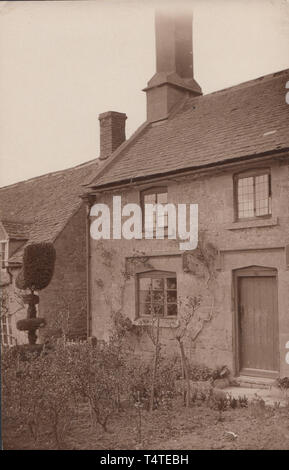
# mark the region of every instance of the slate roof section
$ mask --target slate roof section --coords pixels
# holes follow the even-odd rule
[[[3,220],[2,219],[2,224],[9,238],[9,239],[16,240],[28,240],[31,227],[31,224],[14,222]]]
[[[198,168],[255,155],[289,148],[289,106],[284,99],[287,91],[285,86],[289,79],[289,69],[262,77],[227,89],[202,96],[187,99],[174,115],[167,120],[156,124],[150,124],[128,147],[124,147],[104,170],[99,172],[98,176],[90,186],[94,188],[132,181],[155,175],[163,175],[188,169]]]
[[[62,230],[72,215],[80,208],[82,201],[80,197],[82,185],[90,181],[94,173],[96,174],[98,167],[98,160],[96,159],[87,163],[68,169],[47,174],[21,182],[6,187],[0,188],[0,219],[4,226],[6,231],[10,230],[11,235],[18,235],[30,226],[29,233],[29,242],[37,242],[48,241],[53,242],[57,236]],[[24,245],[11,257],[10,261],[15,262],[21,262],[23,253]]]

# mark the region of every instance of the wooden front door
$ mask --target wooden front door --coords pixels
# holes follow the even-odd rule
[[[241,373],[248,375],[257,375],[272,376],[277,375],[279,366],[278,362],[278,316],[277,293],[277,278],[268,270],[254,271],[244,271],[238,278],[238,322],[239,344],[239,369]]]

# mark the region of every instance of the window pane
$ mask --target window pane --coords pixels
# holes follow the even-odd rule
[[[177,304],[168,304],[167,307],[167,315],[170,316],[177,316]]]
[[[8,332],[11,337],[12,335],[12,328],[11,321],[11,317],[10,314],[7,318],[8,328]]]
[[[238,218],[245,218],[254,217],[254,177],[249,177],[247,178],[242,178],[238,180]]]
[[[149,278],[141,278],[139,281],[139,299],[141,303],[150,303],[151,301],[151,279]]]
[[[168,223],[168,216],[166,211],[164,214],[159,216],[157,222],[157,226],[162,228],[163,227],[167,227]],[[163,192],[165,193],[158,193],[157,196],[157,203],[160,204],[167,204],[167,192]]]
[[[140,291],[139,294],[139,298],[141,303],[150,303],[151,299],[151,292],[149,291]]]
[[[256,195],[256,215],[258,216],[262,215],[266,215],[270,213],[269,204],[269,176],[270,175],[266,174],[265,175],[261,175],[256,177],[255,181]]]
[[[167,278],[167,289],[176,289],[177,287],[177,285],[176,278]]]
[[[9,344],[8,343],[8,338],[7,333],[8,335],[7,326],[7,319],[5,315],[4,314],[1,318],[1,329],[2,343],[5,345]]]
[[[153,291],[152,296],[152,300],[153,302],[162,303],[164,302],[164,291]]]
[[[164,292],[162,291],[153,291],[152,294],[152,301],[158,303],[163,303],[164,301]]]
[[[153,309],[155,317],[156,316],[164,316],[164,306],[161,304],[153,304]]]
[[[0,259],[1,267],[4,268],[5,268],[5,256],[6,252],[5,247],[6,249],[6,244],[5,242],[1,242],[0,253]]]
[[[151,288],[151,278],[141,278],[139,283],[140,287],[140,290],[150,290]]]
[[[144,303],[140,303],[139,307],[139,311],[140,315],[150,315],[152,314],[151,305],[151,304]]]
[[[170,303],[176,303],[177,299],[177,292],[172,290],[171,291],[167,291],[167,302]]]
[[[158,215],[157,213],[156,227],[163,228],[167,227],[168,222],[167,215],[168,214],[164,214],[160,213]]]
[[[163,224],[164,222],[164,227],[168,227],[168,215],[167,211],[164,215],[164,221]]]
[[[144,197],[144,203],[147,204],[155,204],[156,202],[156,194],[145,194]]]
[[[163,192],[165,193],[158,193],[157,196],[157,203],[162,204],[167,204],[167,192]]]
[[[164,279],[152,279],[152,283],[153,289],[158,290],[162,290],[164,287]]]

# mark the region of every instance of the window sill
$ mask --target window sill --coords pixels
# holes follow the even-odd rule
[[[278,217],[269,217],[271,218],[258,219],[239,221],[229,225],[225,228],[228,230],[234,230],[251,228],[264,227],[269,227],[278,225]]]
[[[156,237],[157,233],[156,229],[155,229],[151,232],[152,238],[146,238],[149,240],[159,240],[163,238],[158,238]],[[164,232],[164,238],[167,239],[168,237],[168,227],[165,227],[163,228]],[[144,230],[142,230],[142,238],[145,239],[146,237],[146,231]],[[158,230],[162,231],[162,228],[161,228]]]
[[[159,325],[159,327],[164,328],[175,328],[179,327],[179,320],[176,318],[160,318]],[[157,326],[157,318],[151,319],[153,318],[148,318],[142,317],[134,320],[133,323],[136,326],[148,326],[153,325]]]

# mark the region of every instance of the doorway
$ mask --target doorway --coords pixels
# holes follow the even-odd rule
[[[245,375],[269,377],[273,377],[278,376],[279,362],[278,308],[277,293],[277,273],[275,269],[252,267],[237,271],[236,276],[237,299],[236,306],[237,317],[236,319],[237,333],[236,337],[237,341],[237,368],[239,373]]]

